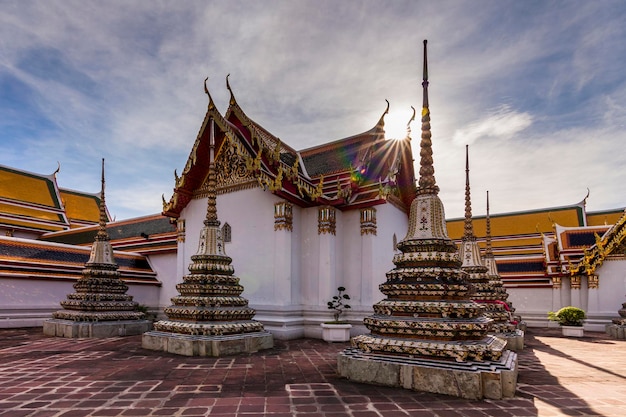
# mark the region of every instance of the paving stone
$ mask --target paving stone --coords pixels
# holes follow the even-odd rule
[[[525,349],[519,352],[519,370],[517,391],[512,399],[474,401],[401,389],[352,382],[337,376],[337,356],[348,344],[329,344],[316,340],[276,341],[276,347],[266,351],[227,358],[185,357],[141,349],[141,336],[103,339],[96,343],[86,339],[43,338],[36,329],[0,329],[0,417],[63,417],[140,415],[130,410],[141,410],[147,416],[257,416],[278,417],[285,416],[308,417],[356,416],[360,413],[375,413],[377,417],[414,416],[421,417],[444,416],[480,417],[601,415],[605,417],[624,417],[626,407],[626,341],[609,339],[606,334],[589,332],[580,340],[561,338],[557,331],[530,328],[527,332]],[[19,347],[6,344],[12,334],[22,335]],[[34,402],[47,403],[45,408],[24,408]]]

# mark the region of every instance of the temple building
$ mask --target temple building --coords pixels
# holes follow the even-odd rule
[[[235,262],[244,296],[256,313],[255,318],[276,338],[321,337],[320,323],[333,319],[327,303],[342,285],[350,296],[352,309],[343,317],[352,324],[352,336],[368,332],[362,320],[373,313],[373,304],[384,297],[377,285],[394,266],[393,259],[409,225],[410,206],[416,195],[414,160],[409,128],[404,138],[387,138],[385,131],[386,108],[367,130],[342,139],[322,138],[323,144],[297,151],[248,116],[238,102],[227,77],[226,86],[231,96],[223,113],[213,104],[215,135],[216,202],[225,250]],[[615,317],[625,299],[620,262],[626,257],[619,249],[624,235],[612,235],[624,217],[624,207],[595,213],[586,212],[586,198],[575,204],[555,202],[555,207],[490,214],[490,251],[509,302],[530,326],[551,326],[546,313],[568,305],[576,305],[587,311],[586,330],[602,331]],[[55,312],[76,281],[89,257],[89,251],[99,230],[99,195],[65,189],[56,184],[62,173],[39,174],[0,165],[0,327],[39,326]],[[199,122],[198,136],[189,139],[190,152],[186,165],[173,172],[173,192],[163,197],[163,212],[114,222],[107,213],[106,230],[121,279],[129,286],[128,294],[160,318],[179,294],[176,288],[196,253],[207,207],[209,162],[209,117]],[[473,213],[472,226],[481,257],[488,251],[486,215]],[[465,218],[446,220],[448,235],[458,247],[463,241]],[[591,253],[606,253],[595,261],[592,274],[577,266]],[[608,239],[615,239],[610,254],[606,254]],[[498,195],[492,195],[492,207],[498,208]]]
[[[164,214],[177,223],[178,237],[176,276],[183,276],[191,255],[195,253],[207,203],[209,163],[209,113],[216,129],[217,209],[223,222],[224,243],[229,256],[240,261],[237,268],[246,296],[254,305],[258,318],[278,339],[321,335],[320,323],[333,317],[325,306],[340,285],[346,287],[352,299],[352,314],[358,317],[367,313],[379,293],[374,279],[388,268],[395,249],[394,238],[406,228],[408,207],[415,195],[413,161],[409,137],[398,140],[385,139],[384,113],[370,130],[347,138],[297,152],[247,116],[238,104],[227,77],[227,87],[230,92],[229,107],[223,116],[210,105],[185,167],[176,179],[173,196],[164,203]]]

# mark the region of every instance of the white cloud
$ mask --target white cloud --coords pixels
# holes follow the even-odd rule
[[[494,211],[565,204],[591,187],[590,203],[601,200],[609,208],[626,204],[620,188],[626,181],[618,164],[625,162],[616,155],[623,142],[626,46],[625,9],[620,1],[568,4],[538,3],[532,8],[515,1],[419,2],[398,0],[381,6],[379,1],[340,2],[332,1],[205,2],[107,1],[6,1],[0,5],[0,143],[7,164],[35,172],[49,173],[61,162],[60,186],[89,191],[97,188],[99,157],[106,157],[110,211],[120,218],[159,211],[161,194],[171,195],[173,169],[182,170],[207,108],[201,81],[209,75],[209,90],[222,112],[229,102],[224,79],[227,72],[239,103],[249,116],[293,147],[301,149],[364,131],[375,124],[389,99],[392,111],[409,112],[409,106],[421,107],[422,39],[429,39],[430,98],[436,179],[449,202],[447,214],[462,213],[464,174],[463,144],[471,143],[472,181],[477,187],[477,208],[483,199],[478,188],[494,187]],[[18,65],[30,51],[57,51],[59,59],[48,65],[69,69],[76,77],[58,77],[57,81]],[[1,87],[12,78],[27,85],[31,115],[20,115],[15,99]]]
[[[507,140],[523,131],[532,124],[533,118],[531,114],[526,112],[516,112],[507,105],[503,105],[492,111],[485,117],[465,127],[456,130],[453,136],[453,141],[458,144],[471,144],[480,139],[486,139]]]

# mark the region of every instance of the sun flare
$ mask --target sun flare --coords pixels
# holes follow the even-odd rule
[[[409,105],[405,105],[400,108],[385,115],[384,121],[385,137],[388,139],[404,139],[407,135],[407,124],[413,115],[413,111]],[[410,127],[413,132],[416,128],[416,123],[414,120]]]

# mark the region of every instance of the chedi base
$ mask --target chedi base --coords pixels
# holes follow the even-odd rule
[[[273,336],[268,332],[264,331],[251,333],[217,336],[189,335],[177,333],[171,333],[155,331],[142,334],[142,347],[146,349],[166,352],[186,356],[204,356],[217,357],[247,353],[254,353],[260,350],[269,349],[273,347]]]
[[[440,360],[373,354],[368,354],[354,348],[349,348],[340,353],[338,357],[338,374],[352,381],[386,386],[406,388],[410,390],[442,394],[469,399],[495,399],[510,398],[515,395],[518,367],[517,353],[510,351],[505,351],[499,361],[464,362],[444,361]]]
[[[51,319],[43,322],[43,331],[44,335],[49,336],[71,338],[104,338],[126,336],[139,335],[152,329],[152,321],[146,320],[128,320],[92,322],[88,321],[75,321],[59,319]]]

